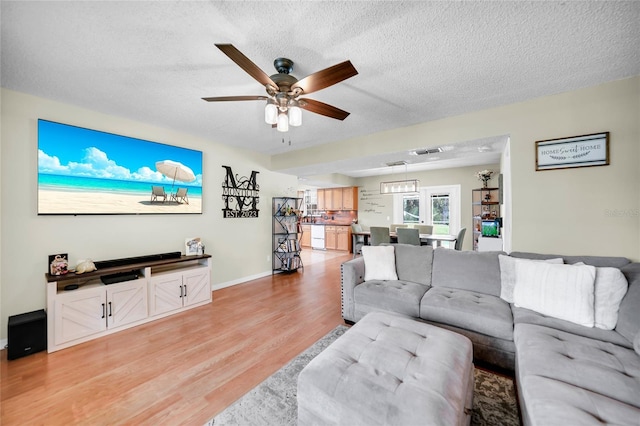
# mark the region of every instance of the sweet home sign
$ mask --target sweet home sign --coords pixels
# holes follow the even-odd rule
[[[536,171],[564,168],[572,168],[590,166],[600,166],[609,164],[609,132],[600,133],[566,138],[536,141]]]

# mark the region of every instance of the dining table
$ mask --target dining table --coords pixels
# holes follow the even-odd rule
[[[457,239],[457,235],[444,234],[419,234],[421,243],[421,245],[431,245],[434,247],[440,247],[442,244],[442,242],[451,242],[455,244]],[[360,236],[364,237],[364,244],[369,246],[370,242],[371,231],[363,231],[357,232],[352,232],[352,247],[356,247],[357,237]],[[397,232],[390,232],[389,234],[391,243],[397,242]]]

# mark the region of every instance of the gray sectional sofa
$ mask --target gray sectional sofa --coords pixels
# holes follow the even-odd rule
[[[365,268],[365,257],[359,257],[342,264],[342,315],[346,322],[355,323],[370,312],[378,311],[398,313],[460,333],[472,340],[475,361],[514,371],[524,425],[611,424],[640,425],[640,264],[618,257],[544,255],[531,253],[469,252],[422,246],[392,244],[397,278],[376,279]],[[528,267],[538,268],[546,259],[555,259],[547,262],[574,265],[587,264],[579,271],[614,271],[629,284],[621,302],[615,305],[614,327],[610,329],[581,325],[576,319],[564,320],[564,311],[557,316],[547,315],[533,309],[527,309],[528,300],[522,284],[516,285],[516,304],[508,292],[510,273],[506,266],[511,262],[518,263],[519,280]],[[379,269],[379,262],[374,263],[369,256],[370,271]],[[584,302],[594,304],[594,297],[601,297],[597,293]],[[549,289],[555,292],[562,285]],[[574,268],[560,266],[561,270]],[[523,262],[514,259],[528,259]]]

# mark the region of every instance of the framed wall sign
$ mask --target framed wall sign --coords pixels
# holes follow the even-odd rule
[[[589,166],[601,166],[609,164],[609,132],[604,132],[595,134],[539,141],[535,141],[536,149],[536,171],[554,169],[584,167]]]

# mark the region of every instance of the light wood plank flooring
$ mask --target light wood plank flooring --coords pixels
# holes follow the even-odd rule
[[[7,362],[5,350],[0,355],[1,425],[52,425],[86,424],[95,425],[134,424],[163,425],[201,425],[265,379],[339,324],[343,324],[340,309],[340,264],[352,257],[347,254],[328,253],[322,258],[310,251],[305,254],[306,261],[304,271],[267,277],[214,292],[211,304],[51,354],[44,352]]]

